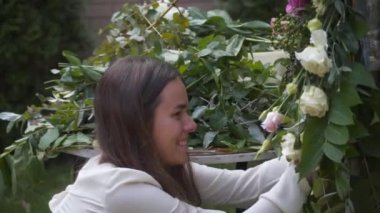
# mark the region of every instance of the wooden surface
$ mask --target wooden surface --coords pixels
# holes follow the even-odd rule
[[[257,161],[268,160],[276,157],[275,153],[272,151],[261,154],[260,156],[256,158],[256,152],[242,152],[234,153],[216,150],[189,150],[189,153],[191,161],[202,164],[212,164],[235,163],[244,162]],[[82,149],[80,150],[69,150],[65,151],[66,153],[85,158],[89,158],[96,155],[98,152],[93,149]]]

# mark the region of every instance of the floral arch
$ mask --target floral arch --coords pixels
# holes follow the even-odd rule
[[[272,149],[295,163],[301,176],[314,175],[313,190],[304,209],[305,212],[340,212],[345,209],[350,212],[364,207],[354,202],[358,192],[368,192],[373,209],[379,206],[379,183],[380,169],[375,167],[380,157],[380,147],[376,137],[379,133],[380,94],[373,77],[362,63],[360,39],[366,35],[367,29],[364,18],[355,10],[352,2],[340,0],[289,0],[285,14],[273,18],[271,23],[255,20],[247,22],[233,21],[224,10],[201,11],[196,8],[183,8],[176,6],[177,0],[140,5],[125,5],[114,14],[108,26],[103,31],[107,38],[97,49],[92,57],[82,61],[71,52],[63,52],[68,62],[59,64],[59,68],[51,71],[60,77],[50,82],[51,96],[42,98],[41,106],[30,106],[24,114],[1,113],[1,118],[9,121],[9,130],[16,124],[26,127],[22,138],[16,141],[0,155],[2,180],[10,176],[17,178],[17,171],[3,168],[12,168],[12,163],[25,153],[32,159],[42,160],[50,158],[67,149],[92,147],[94,139],[93,96],[94,87],[104,71],[115,58],[126,55],[143,55],[167,61],[177,67],[183,76],[187,86],[192,116],[199,124],[198,132],[188,141],[191,147],[226,147],[231,150],[253,149],[260,153]],[[274,63],[265,63],[267,58],[276,58],[269,61]]]

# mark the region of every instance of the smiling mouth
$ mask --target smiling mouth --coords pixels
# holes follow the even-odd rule
[[[181,140],[178,144],[178,145],[183,146],[187,146],[187,140]]]

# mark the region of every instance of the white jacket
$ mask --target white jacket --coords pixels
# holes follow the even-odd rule
[[[178,213],[190,213],[223,212],[216,210],[210,210],[190,205],[166,193],[152,176],[142,171],[126,168],[120,168],[108,163],[98,164],[100,157],[96,156],[90,159],[80,171],[74,184],[70,185],[62,192],[55,195],[49,203],[50,208],[53,213],[81,213],[94,212],[99,213],[103,212],[112,213]],[[229,205],[246,209],[246,213],[254,212],[259,213],[277,213],[281,212],[290,213],[300,212],[301,208],[310,189],[309,185],[304,179],[300,181],[292,166],[285,160],[273,159],[253,168],[246,170],[231,170],[219,169],[193,163],[192,164],[195,181],[201,196],[202,203],[217,205]]]

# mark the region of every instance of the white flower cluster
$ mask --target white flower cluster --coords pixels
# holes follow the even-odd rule
[[[306,47],[302,52],[295,52],[296,59],[299,60],[302,66],[306,71],[322,78],[329,72],[332,67],[332,62],[328,56],[327,50],[328,46],[327,34],[324,30],[320,29],[322,25],[318,19],[312,19],[308,25],[310,32],[311,30],[310,46]],[[312,85],[307,85],[302,87],[302,93],[298,101],[300,111],[303,115],[307,115],[320,118],[324,117],[329,109],[328,98],[323,89]],[[282,124],[285,126],[289,119],[286,115],[280,113],[281,104],[280,106],[273,107],[272,111],[268,112],[270,109],[265,110],[262,114],[259,119],[262,120],[261,126],[266,132],[270,133],[263,146],[268,143],[276,132],[278,132]],[[301,139],[302,132],[295,131],[290,128],[282,128],[287,131],[281,138],[281,153],[290,161],[296,163],[300,161],[301,154],[301,150],[295,148],[295,146],[297,139]],[[284,93],[289,96],[296,95],[300,86],[296,77],[292,82],[287,84]]]
[[[296,57],[301,63],[304,68],[309,72],[319,76],[320,77],[324,77],[325,74],[331,70],[332,63],[326,52],[328,46],[327,39],[327,33],[323,30],[315,26],[321,26],[320,21],[314,19],[309,22],[309,29],[311,30],[311,34],[310,43],[314,45],[307,47],[300,53],[296,53]],[[327,96],[322,89],[315,86],[306,86],[303,93],[300,98],[299,102],[301,111],[305,114],[319,118],[324,117],[329,108]]]
[[[327,36],[325,31],[321,29],[311,31],[311,42],[314,46],[309,46],[305,48],[302,52],[298,53],[298,52],[295,53],[296,57],[301,63],[304,68],[309,72],[319,76],[319,77],[323,77],[332,67],[332,63],[327,54],[326,50],[328,46],[327,41]]]

